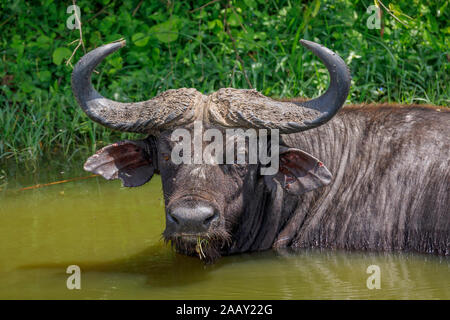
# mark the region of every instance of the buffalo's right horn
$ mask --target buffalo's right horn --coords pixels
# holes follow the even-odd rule
[[[188,89],[184,88],[176,90],[168,90],[147,101],[130,103],[117,102],[106,98],[99,94],[93,87],[91,81],[91,75],[95,67],[107,56],[125,45],[125,41],[120,41],[101,46],[91,51],[82,57],[75,66],[72,75],[72,90],[79,104],[86,114],[93,120],[109,128],[121,131],[144,133],[159,131],[168,127],[182,124],[190,121],[194,116],[194,108],[196,101],[202,97],[201,93],[194,89]]]
[[[212,95],[213,104],[209,111],[209,121],[227,127],[233,127],[278,129],[285,134],[298,132],[310,129],[323,124],[332,118],[343,105],[349,92],[351,79],[349,71],[344,61],[335,53],[319,44],[301,39],[301,44],[311,50],[324,63],[330,74],[330,85],[326,92],[318,98],[303,102],[283,102],[271,99],[254,90],[240,90],[229,88],[221,89]]]

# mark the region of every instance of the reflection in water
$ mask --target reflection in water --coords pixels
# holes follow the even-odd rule
[[[145,276],[147,283],[152,286],[167,287],[175,286],[179,287],[208,280],[210,272],[217,269],[222,264],[206,265],[198,259],[177,254],[170,250],[163,244],[156,244],[136,254],[131,255],[128,257],[102,263],[94,262],[82,262],[77,264],[84,273],[90,272],[113,273],[121,273],[129,275],[138,275]],[[28,270],[35,269],[50,269],[63,270],[72,263],[66,262],[63,263],[33,264],[22,266],[18,269]]]
[[[309,293],[312,297],[321,296],[326,292],[325,296],[329,298],[337,297],[346,298],[399,298],[406,299],[437,298],[450,297],[450,284],[448,280],[450,262],[448,258],[408,253],[390,253],[352,252],[321,250],[304,250],[284,249],[277,252],[280,258],[280,269],[296,270],[297,276],[307,281]],[[378,265],[381,270],[381,290],[367,290],[366,281],[370,274],[366,273],[367,267],[371,265]],[[285,279],[288,284],[289,279]]]
[[[88,271],[131,273],[143,275],[146,277],[145,283],[153,287],[182,287],[194,283],[199,283],[208,280],[210,271],[218,267],[217,265],[211,266],[206,266],[199,260],[176,254],[167,254],[167,249],[160,246],[156,246],[145,250],[128,258],[114,261],[108,263],[94,264],[85,264],[82,270]]]
[[[385,299],[449,299],[450,289],[447,282],[442,283],[442,276],[448,276],[449,261],[445,258],[405,253],[399,254],[377,253],[353,253],[325,250],[303,250],[285,249],[225,257],[213,265],[205,265],[197,259],[175,254],[163,246],[157,245],[129,257],[102,263],[92,263],[86,262],[78,264],[84,274],[90,273],[94,275],[100,273],[107,277],[116,277],[121,274],[127,277],[134,275],[141,276],[140,288],[146,289],[145,298],[163,298],[155,292],[163,288],[172,293],[164,298],[194,298],[255,299],[259,298],[292,299],[362,299],[366,298]],[[366,267],[375,263],[381,267],[381,290],[369,290],[366,286]],[[50,269],[61,271],[72,263],[67,262],[58,264],[43,264],[22,266],[20,270],[47,270],[51,275]],[[143,298],[126,288],[118,296],[130,298]],[[220,291],[214,292],[215,287],[220,287]],[[109,292],[104,287],[102,293]]]
[[[156,177],[143,187],[130,189],[120,187],[119,181],[110,182],[96,178],[22,192],[0,191],[0,298],[49,299],[223,299],[407,299],[450,299],[449,278],[449,258],[405,253],[372,253],[319,250],[295,250],[291,249],[236,255],[223,258],[213,265],[205,265],[197,259],[176,254],[160,239],[164,226],[164,211],[160,180]],[[68,176],[60,172],[41,172],[38,179],[18,170],[8,186],[9,190],[39,183],[44,183],[75,176],[83,176],[83,172],[75,170]],[[82,290],[70,290],[66,289],[66,267],[73,264],[81,267]],[[367,267],[374,264],[381,268],[381,290],[370,290],[366,287]]]

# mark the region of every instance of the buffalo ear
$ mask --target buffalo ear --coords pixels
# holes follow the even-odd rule
[[[284,148],[280,150],[279,163],[279,170],[276,175],[269,176],[265,176],[265,182],[272,188],[277,181],[283,189],[292,194],[302,194],[327,185],[331,182],[332,175],[323,163],[305,151],[293,148]]]
[[[84,170],[103,176],[106,180],[121,179],[124,187],[135,187],[143,185],[151,179],[155,170],[153,153],[157,150],[152,150],[150,143],[146,140],[130,141],[132,140],[125,140],[107,146],[99,150],[86,161],[84,165]]]

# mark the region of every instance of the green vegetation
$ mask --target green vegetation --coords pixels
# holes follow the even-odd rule
[[[222,87],[255,88],[272,97],[317,96],[326,89],[328,81],[327,71],[315,57],[297,42],[302,38],[319,42],[340,54],[350,66],[353,83],[348,103],[373,102],[427,103],[448,106],[450,100],[449,85],[449,58],[450,10],[448,1],[383,1],[383,11],[381,29],[368,29],[367,22],[375,12],[366,12],[373,1],[292,0],[174,1],[127,1],[100,0],[96,1],[76,1],[81,11],[83,43],[86,51],[120,38],[126,38],[128,45],[102,63],[93,81],[101,93],[119,101],[135,101],[147,99],[169,88],[194,87],[207,94]],[[83,46],[79,46],[70,63],[66,63],[79,43],[80,31],[67,28],[65,21],[74,22],[73,12],[66,13],[72,1],[41,0],[39,6],[37,1],[2,1],[0,5],[0,133],[0,161],[10,158],[19,162],[38,159],[45,155],[61,154],[67,159],[98,148],[114,140],[132,136],[124,133],[113,132],[90,121],[75,103],[70,86],[71,67],[84,53]]]

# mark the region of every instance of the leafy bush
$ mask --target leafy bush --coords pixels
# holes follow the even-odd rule
[[[120,38],[126,38],[128,45],[110,57],[98,68],[99,74],[94,76],[94,84],[102,94],[120,101],[135,101],[147,99],[169,88],[194,87],[207,94],[222,87],[255,88],[264,94],[275,97],[317,96],[327,89],[328,75],[323,65],[297,42],[302,38],[319,42],[340,54],[350,66],[353,81],[348,103],[394,101],[404,103],[429,103],[439,105],[449,105],[449,14],[448,1],[396,1],[390,4],[377,2],[383,13],[381,29],[369,29],[366,22],[373,15],[366,9],[375,3],[368,1],[296,0],[170,1],[125,1],[100,0],[96,1],[76,1],[81,11],[83,43],[86,51]],[[129,134],[112,132],[91,122],[75,103],[70,86],[71,66],[84,54],[83,45],[79,47],[70,63],[66,65],[79,41],[80,31],[67,28],[66,21],[74,21],[73,12],[66,12],[72,1],[3,1],[0,5],[1,56],[0,73],[0,158],[35,159],[45,154],[62,153],[66,156],[95,149],[113,140],[131,136]]]

